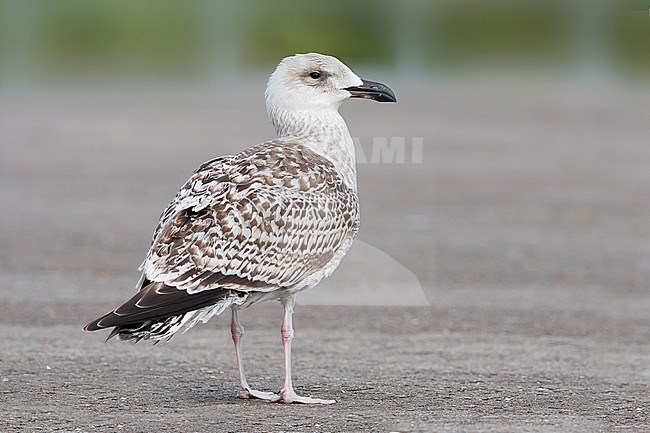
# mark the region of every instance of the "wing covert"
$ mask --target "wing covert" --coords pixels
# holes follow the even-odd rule
[[[355,193],[346,186],[329,160],[300,145],[288,146],[284,143],[269,142],[256,146],[234,156],[219,158],[202,165],[182,188],[163,214],[147,257],[141,267],[147,280],[159,282],[193,293],[219,288],[247,291],[269,291],[279,287],[289,287],[324,267],[346,241],[355,235],[358,228],[358,206]]]

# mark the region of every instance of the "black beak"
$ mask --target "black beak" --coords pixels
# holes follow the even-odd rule
[[[387,86],[381,83],[366,80],[362,80],[362,86],[350,87],[344,89],[350,92],[353,98],[358,98],[371,99],[380,102],[396,102],[396,97],[393,91]]]

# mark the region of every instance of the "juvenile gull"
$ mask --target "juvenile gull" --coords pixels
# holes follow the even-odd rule
[[[119,307],[85,326],[86,331],[114,328],[108,338],[116,336],[121,340],[152,340],[156,343],[188,330],[199,322],[204,322],[230,308],[232,313],[231,331],[236,353],[240,378],[239,398],[256,398],[285,403],[332,403],[336,401],[298,396],[292,387],[291,368],[292,316],[296,293],[315,286],[334,271],[353,242],[359,228],[359,210],[353,141],[338,108],[348,98],[362,98],[385,102],[397,102],[394,94],[386,85],[361,79],[335,57],[313,53],[284,58],[269,79],[265,94],[267,110],[279,138],[256,145],[237,154],[219,157],[206,162],[197,169],[161,215],[149,252],[139,269],[141,273],[136,295]],[[285,359],[285,383],[279,394],[254,390],[248,385],[244,372],[241,345],[244,330],[238,319],[238,310],[265,300],[279,300],[285,308],[281,331]]]

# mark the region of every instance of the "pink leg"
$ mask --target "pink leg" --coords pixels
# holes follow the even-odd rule
[[[237,393],[237,397],[245,399],[256,398],[275,401],[279,398],[276,394],[269,392],[264,392],[251,389],[247,382],[244,371],[242,354],[240,341],[244,333],[244,329],[238,319],[237,309],[232,308],[231,333],[235,348],[237,359],[240,381],[240,387]]]
[[[281,403],[304,403],[333,404],[336,400],[329,400],[300,396],[294,391],[292,384],[291,361],[291,343],[294,336],[294,332],[292,322],[293,307],[295,303],[295,296],[289,297],[283,303],[285,309],[284,318],[281,329],[282,340],[284,348],[285,362],[285,382],[278,399],[273,401]]]

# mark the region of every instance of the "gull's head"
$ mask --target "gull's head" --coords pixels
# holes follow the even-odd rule
[[[370,99],[382,102],[396,102],[396,98],[392,90],[383,84],[361,79],[344,64],[335,57],[314,53],[299,54],[283,59],[269,79],[265,95],[268,111],[272,113],[278,110],[285,111],[319,110],[338,109],[342,102],[351,97]]]

